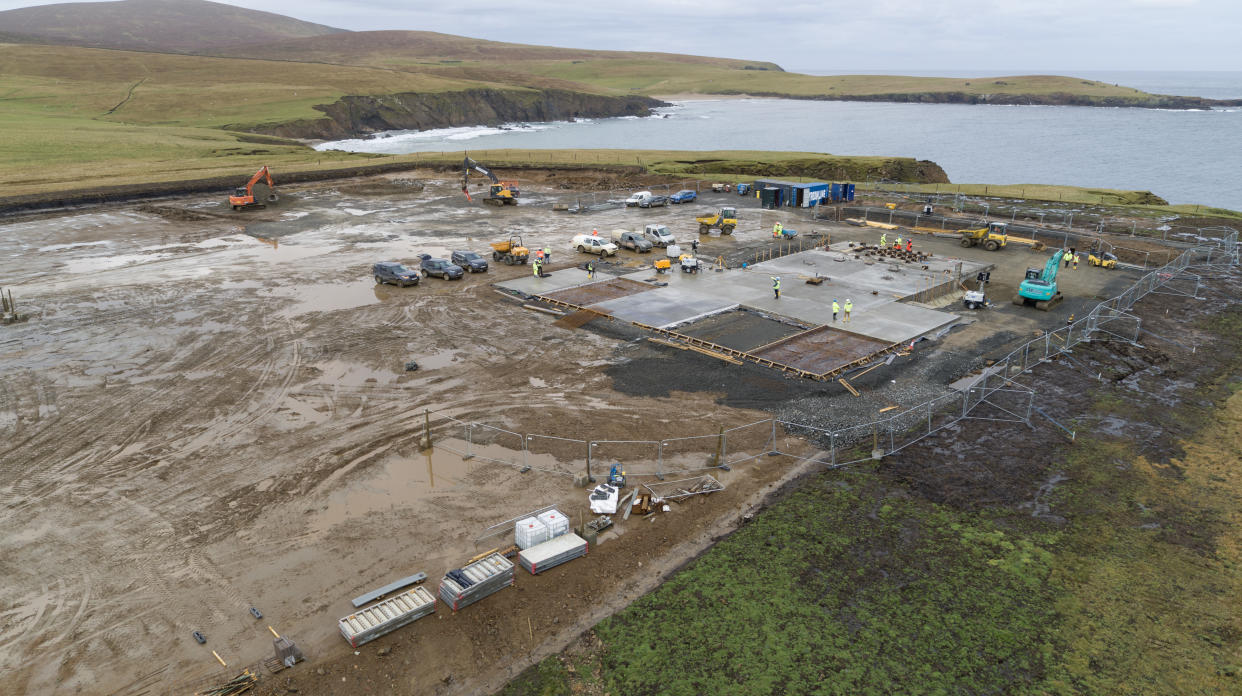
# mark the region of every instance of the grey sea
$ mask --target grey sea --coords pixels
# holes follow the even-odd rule
[[[382,133],[370,138],[322,143],[318,148],[389,153],[493,149],[620,148],[701,150],[742,149],[822,152],[835,154],[904,156],[936,161],[955,183],[1058,184],[1117,189],[1149,190],[1173,203],[1192,203],[1242,210],[1242,107],[1182,111],[1122,108],[823,102],[769,99],[680,101],[648,118],[637,117]],[[1216,98],[1242,98],[1242,72],[1080,72],[1075,76],[1121,84],[1157,93]],[[959,71],[950,75],[971,77],[985,74]],[[951,73],[906,73],[945,77]]]

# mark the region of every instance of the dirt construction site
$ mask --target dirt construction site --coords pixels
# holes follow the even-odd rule
[[[0,666],[8,693],[186,694],[254,668],[270,693],[486,693],[654,586],[761,505],[765,496],[813,465],[818,445],[772,427],[745,428],[773,417],[820,427],[846,427],[945,393],[1014,345],[1059,326],[1136,282],[1139,269],[1068,268],[1058,278],[1066,302],[1046,313],[1009,302],[1028,267],[1041,268],[1053,250],[961,248],[954,237],[914,236],[915,257],[895,260],[873,250],[884,231],[758,208],[733,194],[704,192],[695,203],[647,209],[621,207],[580,216],[551,210],[562,190],[532,174],[516,207],[470,203],[443,173],[417,172],[281,189],[281,201],[263,210],[231,211],[222,196],[194,196],[0,219],[0,282],[27,320],[0,328],[0,610]],[[592,518],[578,477],[603,476],[615,461],[630,473],[630,486],[710,472],[726,489],[615,523],[585,557],[535,577],[519,569],[515,585],[455,614],[448,607],[357,650],[341,639],[336,621],[354,611],[350,599],[401,577],[425,571],[430,589],[476,554],[513,542],[488,527],[554,504],[577,526]],[[454,281],[425,277],[415,288],[375,284],[371,264],[472,249],[491,258],[488,243],[513,236],[550,253],[547,277],[535,277],[530,266],[497,264]],[[698,238],[701,273],[656,272],[662,249],[601,259],[590,276],[571,236],[666,224],[686,250]],[[258,666],[273,653],[270,627],[295,641],[308,660],[274,674]],[[697,235],[696,212],[737,205],[740,225],[732,235]],[[965,309],[960,292],[987,271],[989,309]],[[831,302],[854,303],[850,321],[832,316]],[[776,221],[799,235],[773,240]]]

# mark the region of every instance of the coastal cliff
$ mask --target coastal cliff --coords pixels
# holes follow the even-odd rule
[[[518,122],[561,121],[576,119],[650,115],[652,107],[667,106],[665,102],[645,96],[610,96],[556,89],[536,90],[470,89],[457,91],[406,93],[377,96],[346,96],[331,104],[315,106],[325,117],[252,127],[245,130],[284,137],[307,139],[340,139],[390,130],[420,130],[451,127],[489,125]]]

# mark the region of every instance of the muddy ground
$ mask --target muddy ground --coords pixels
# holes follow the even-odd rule
[[[197,196],[0,222],[0,285],[10,288],[30,322],[0,328],[0,567],[0,663],[16,693],[165,693],[192,680],[217,678],[270,655],[269,624],[298,642],[312,660],[264,681],[274,691],[290,684],[304,693],[339,693],[341,679],[369,681],[373,693],[484,693],[648,588],[727,529],[767,491],[798,472],[790,457],[764,457],[720,475],[730,490],[649,521],[632,521],[601,541],[588,558],[537,578],[519,577],[517,586],[453,616],[446,610],[353,653],[335,631],[353,596],[420,569],[433,579],[498,542],[476,539],[488,525],[552,502],[580,521],[584,497],[568,476],[584,470],[585,456],[533,456],[528,473],[500,430],[476,438],[473,450],[513,466],[458,457],[465,431],[437,426],[433,451],[421,451],[424,409],[518,433],[544,433],[572,439],[646,439],[704,435],[778,414],[819,424],[868,419],[887,405],[918,403],[1034,332],[1057,325],[1133,282],[1130,272],[1081,268],[1065,275],[1068,303],[1048,315],[1003,304],[858,382],[864,396],[851,397],[840,387],[789,379],[752,365],[726,366],[710,357],[658,347],[633,328],[612,324],[567,330],[495,293],[488,283],[530,271],[501,265],[457,282],[426,279],[416,289],[374,285],[370,264],[465,247],[478,250],[513,231],[553,251],[552,268],[582,261],[566,244],[573,233],[662,222],[680,236],[693,235],[693,214],[716,204],[754,205],[731,194],[705,195],[698,204],[654,210],[617,210],[579,217],[548,210],[563,190],[553,176],[528,182],[518,208],[466,204],[453,180],[431,178],[422,192],[402,182],[427,176],[405,174],[292,188],[275,207],[235,214],[217,197]],[[705,238],[701,253],[737,264],[770,243],[767,231],[777,219],[805,232],[874,241],[879,232],[805,221],[790,212],[745,210],[738,234]],[[961,250],[949,240],[918,239],[936,253],[996,261],[991,294],[1005,301],[1027,265],[1042,265],[1042,253]],[[711,439],[678,455],[677,467],[705,465],[715,447]],[[639,267],[651,259],[625,252],[605,272]],[[784,446],[809,454],[811,446],[786,440]],[[209,651],[215,649],[230,665],[223,671]]]

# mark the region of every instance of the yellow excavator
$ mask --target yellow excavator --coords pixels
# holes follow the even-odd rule
[[[279,199],[275,191],[275,186],[268,167],[265,165],[254,174],[244,187],[237,188],[229,198],[229,202],[234,211],[253,208],[265,208],[267,203],[274,203]],[[253,190],[254,185],[265,178],[270,191],[265,199],[266,203],[256,201]]]
[[[960,245],[965,248],[981,245],[988,251],[995,251],[1005,247],[1007,243],[1007,224],[1002,222],[990,222],[987,227],[974,229],[962,230],[961,234]]]
[[[466,155],[463,164],[463,171],[462,190],[468,200],[472,200],[468,190],[468,181],[471,170],[476,171],[488,177],[491,182],[488,196],[482,200],[486,203],[497,205],[516,205],[519,193],[515,182],[502,182],[488,169],[482,166]]]

